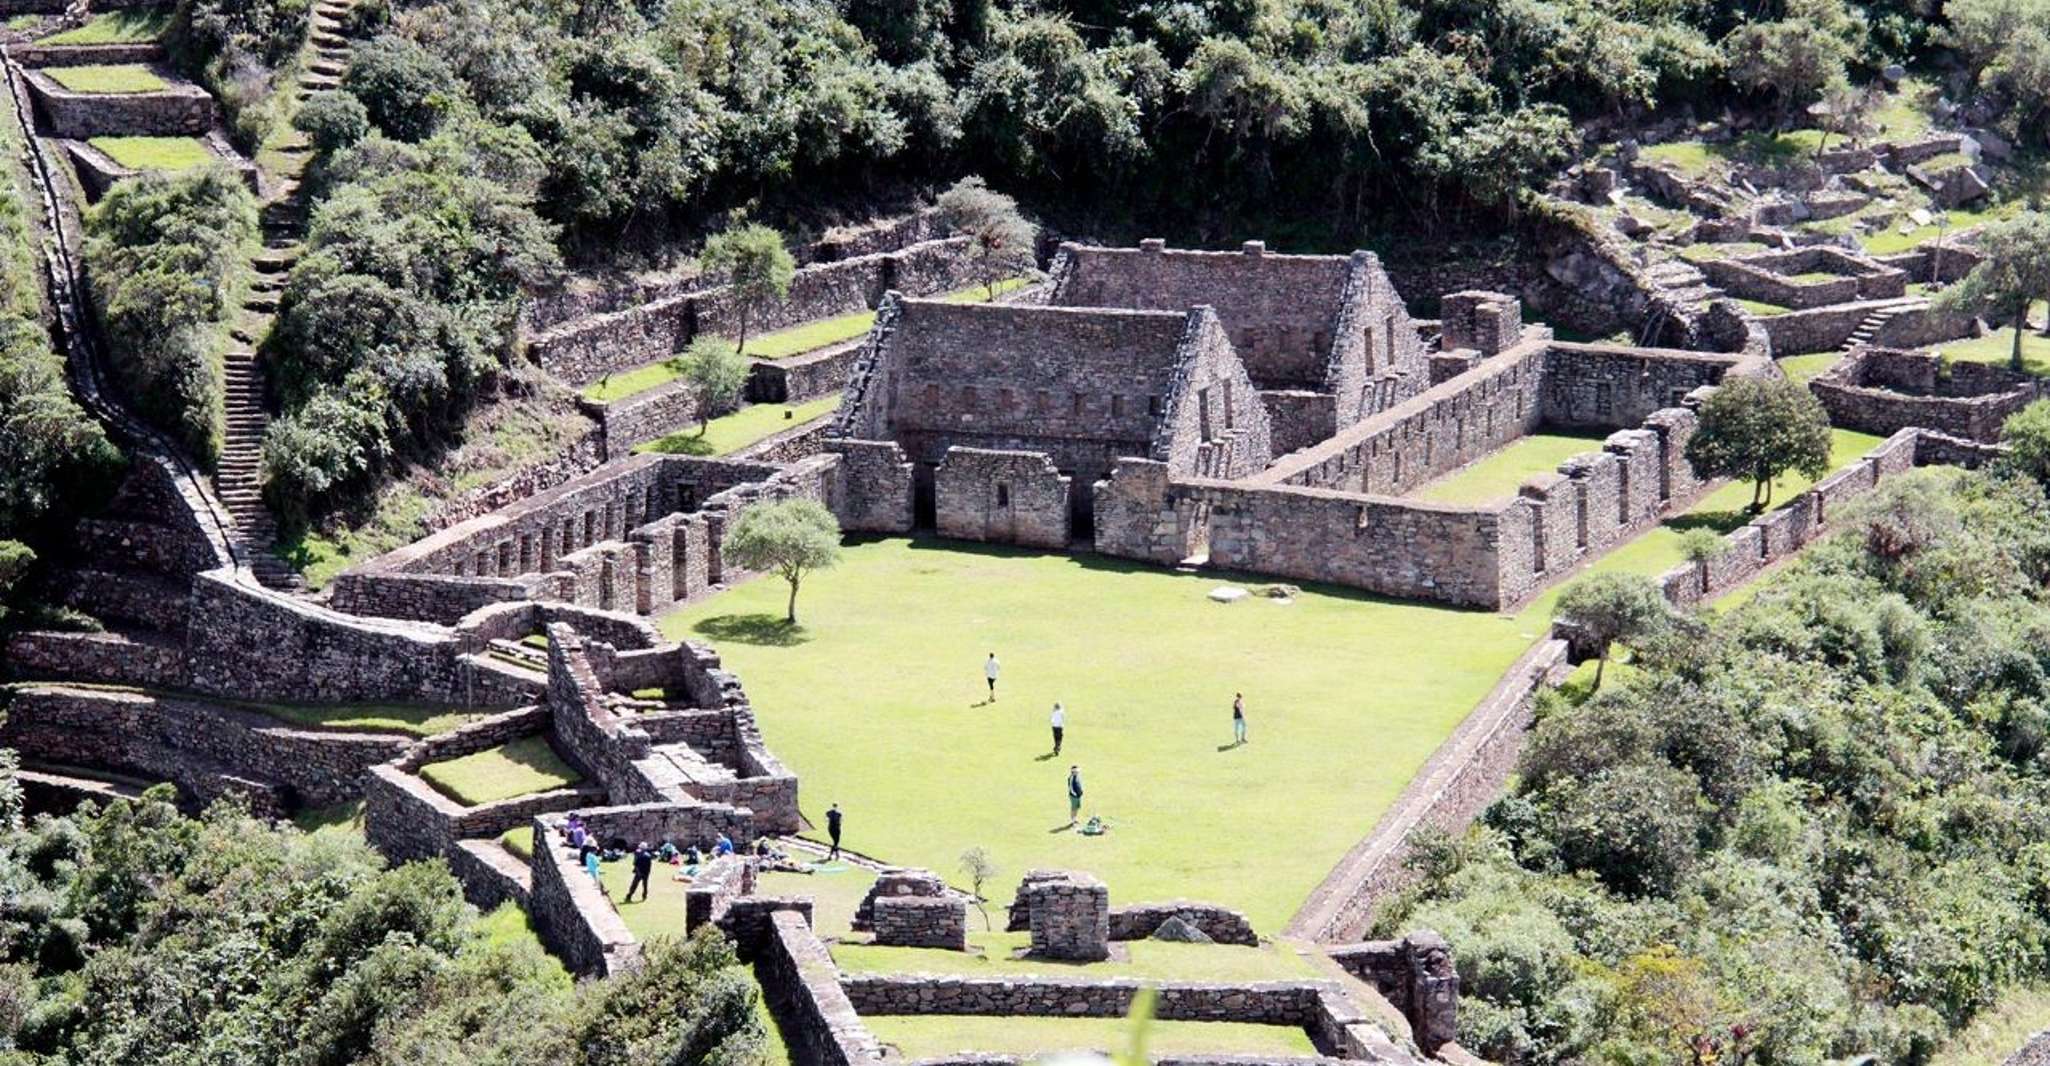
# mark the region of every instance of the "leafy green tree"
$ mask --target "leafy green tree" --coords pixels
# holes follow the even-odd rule
[[[1826,410],[1804,385],[1783,378],[1747,377],[1726,379],[1700,409],[1698,430],[1687,441],[1685,454],[1696,474],[1704,478],[1735,477],[1752,481],[1754,492],[1749,508],[1753,513],[1762,512],[1771,500],[1772,481],[1789,471],[1797,471],[1814,480],[1828,472],[1833,437]]]
[[[2050,400],[2038,400],[2007,418],[2003,424],[2001,438],[2010,450],[2007,461],[2012,467],[2050,488]]]
[[[2050,293],[2050,213],[2031,211],[1987,227],[1976,241],[1982,260],[1957,284],[1941,292],[1935,304],[1941,309],[1965,313],[2010,317],[2013,331],[2010,368],[2024,370],[2023,337],[2031,302]]]
[[[750,506],[729,526],[722,544],[726,556],[744,569],[776,572],[788,583],[790,591],[786,619],[792,625],[797,623],[796,604],[800,583],[806,573],[835,565],[839,559],[841,534],[837,519],[826,507],[813,500],[789,499]]]
[[[1614,644],[1648,638],[1668,623],[1671,611],[1657,585],[1643,575],[1600,573],[1575,581],[1562,592],[1552,612],[1555,619],[1572,624],[1596,648],[1598,663],[1593,686],[1598,690]]]
[[[1977,82],[2003,97],[2008,105],[2002,126],[2034,141],[2039,147],[2047,143],[2042,134],[2046,117],[2050,117],[2050,3],[2045,0],[1948,0],[1943,13],[1948,25],[1944,38],[1955,47]]]
[[[731,410],[738,402],[752,366],[732,344],[717,336],[705,335],[693,339],[684,352],[671,360],[671,364],[691,388],[700,420],[699,438],[704,436],[713,417]]]
[[[744,352],[751,312],[771,301],[779,301],[787,296],[795,273],[795,262],[779,233],[764,225],[753,223],[734,226],[708,239],[701,256],[701,264],[706,271],[723,276],[732,291],[737,319],[736,352]]]
[[[343,77],[342,87],[361,102],[370,123],[389,136],[404,142],[422,142],[436,131],[454,101],[459,85],[447,62],[410,39],[389,33],[357,47]]]
[[[1033,267],[1036,230],[1021,214],[1013,197],[991,190],[979,176],[963,177],[937,199],[941,216],[955,233],[968,237],[974,273],[994,300],[996,283]]]
[[[1776,101],[1782,123],[1793,116],[1796,111],[1848,81],[1847,67],[1862,31],[1842,0],[1788,0],[1783,19],[1743,24],[1726,38],[1722,45],[1730,79],[1738,87],[1767,95]]]

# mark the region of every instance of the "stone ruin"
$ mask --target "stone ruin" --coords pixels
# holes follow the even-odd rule
[[[1947,361],[1933,352],[1861,346],[1810,382],[1810,388],[1827,410],[1833,425],[1886,436],[1910,427],[1923,427],[1968,440],[1991,443],[1999,440],[2004,420],[2046,393],[2043,381],[2034,375],[1991,364]]]
[[[1030,952],[1034,957],[1076,961],[1098,961],[1109,958],[1109,889],[1097,878],[1081,872],[1037,870],[1027,872],[1010,909],[1014,919],[1022,910],[1030,937]]]
[[[1340,966],[1373,986],[1409,1020],[1415,1042],[1428,1055],[1436,1055],[1442,1047],[1456,1040],[1459,980],[1448,943],[1435,932],[1421,931],[1398,940],[1368,942],[1334,948],[1328,953]]]
[[[948,888],[936,874],[924,869],[893,868],[880,871],[852,917],[852,929],[872,931],[876,945],[937,948],[966,951],[968,898]]]

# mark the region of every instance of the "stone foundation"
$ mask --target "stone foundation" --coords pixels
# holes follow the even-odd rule
[[[876,945],[937,948],[959,951],[967,950],[967,902],[953,896],[941,897],[883,896],[874,901],[871,918]]]
[[[1089,874],[1070,871],[1034,870],[1026,874],[1011,909],[1013,923],[1022,908],[1031,937],[1031,954],[1041,958],[1078,961],[1099,961],[1109,957],[1109,916],[1108,889],[1102,882]]]

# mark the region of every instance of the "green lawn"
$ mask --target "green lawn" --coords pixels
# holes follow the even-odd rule
[[[463,805],[472,806],[578,784],[583,778],[560,758],[542,735],[519,738],[498,747],[422,767],[419,775],[439,792]]]
[[[1827,351],[1777,359],[1778,366],[1790,379],[1804,383],[1813,379],[1827,370],[1841,358],[1843,353],[1835,351]]]
[[[865,310],[810,322],[794,327],[750,337],[746,342],[745,355],[754,359],[774,360],[790,357],[855,339],[868,332],[874,324],[875,311]],[[629,397],[665,384],[679,376],[678,371],[665,360],[611,375],[583,390],[584,397],[599,402],[610,402]],[[989,291],[982,285],[943,294],[939,299],[966,303],[985,302],[990,299]],[[1000,296],[1029,284],[1027,278],[1011,278],[996,283],[995,294]]]
[[[840,566],[805,580],[799,630],[781,624],[785,586],[777,580],[750,581],[665,618],[665,633],[711,641],[746,683],[769,745],[805,779],[805,809],[815,825],[834,801],[847,811],[848,845],[890,862],[928,866],[953,879],[961,852],[984,845],[1005,872],[994,895],[1005,900],[1020,873],[1034,867],[1088,868],[1108,880],[1118,901],[1197,897],[1244,909],[1262,933],[1276,933],[1311,890],[1371,827],[1421,764],[1543,629],[1501,616],[1384,600],[1345,590],[1312,588],[1291,605],[1255,598],[1225,607],[1206,598],[1224,580],[1091,557],[1037,554],[932,540],[887,539],[850,545]],[[1098,837],[1068,832],[1063,780],[1070,761],[1083,766],[1090,813],[1113,827]],[[1230,747],[1229,706],[1235,690],[1247,694],[1252,743]],[[1000,703],[986,705],[980,664],[993,648],[1006,664]],[[1045,719],[1056,698],[1069,708],[1068,747],[1053,759]],[[1267,812],[1289,812],[1286,824],[1271,823]]]
[[[88,142],[123,167],[133,170],[179,171],[216,163],[217,158],[200,139],[189,137],[94,137]]]
[[[731,414],[712,419],[701,437],[696,426],[636,446],[634,451],[703,456],[722,456],[741,450],[778,433],[791,429],[836,410],[842,398],[839,392],[800,404],[752,404]]]
[[[1791,309],[1783,306],[1762,301],[1738,298],[1735,302],[1755,315],[1762,317],[1769,317],[1787,314]]]
[[[1011,957],[1029,946],[1030,933],[984,932],[980,915],[970,911],[970,952],[898,947],[880,947],[865,943],[840,943],[830,949],[840,968],[846,972],[959,974],[974,976],[1027,975],[1058,975],[1097,978],[1124,977],[1199,981],[1237,982],[1321,979],[1329,975],[1287,947],[1268,943],[1257,947],[1173,943],[1150,940],[1122,942],[1116,947],[1129,958],[1084,965]],[[1001,906],[992,905],[991,918],[1000,927],[1005,920]]]
[[[359,799],[322,807],[302,809],[291,817],[293,824],[303,832],[336,832],[362,837],[364,829],[363,801]]]
[[[168,83],[147,67],[139,64],[95,65],[45,68],[45,73],[63,87],[74,92],[103,94],[108,93],[140,93],[159,92],[168,88]]]
[[[237,704],[290,724],[308,728],[353,732],[394,733],[424,737],[449,731],[477,717],[479,712],[453,710],[442,705],[367,705]]]
[[[851,918],[875,877],[863,868],[837,863],[813,873],[767,872],[758,877],[757,894],[776,896],[810,896],[815,900],[814,928],[822,938],[849,935]],[[626,927],[638,938],[645,941],[657,935],[682,935],[685,919],[684,893],[688,885],[673,878],[685,868],[657,863],[647,900],[624,901],[633,876],[630,858],[601,865],[601,878]],[[529,830],[521,828],[523,842],[530,837]]]
[[[1424,486],[1409,495],[1414,499],[1449,504],[1484,504],[1514,496],[1522,483],[1532,475],[1555,470],[1561,462],[1573,456],[1601,449],[1606,434],[1560,433],[1543,432],[1523,437],[1471,464]]]
[[[1698,140],[1678,141],[1644,146],[1639,156],[1649,162],[1666,164],[1686,174],[1697,175],[1705,173],[1713,162],[1751,162],[1767,165],[1783,164],[1805,157],[1813,157],[1822,145],[1823,134],[1820,130],[1804,129],[1775,134],[1749,133],[1728,142],[1711,143]],[[1831,136],[1831,145],[1842,146],[1848,143],[1844,138]]]
[[[147,42],[157,40],[169,24],[171,12],[167,9],[117,11],[96,15],[81,26],[38,40],[37,45],[87,45]]]
[[[1999,328],[1982,337],[1967,340],[1944,342],[1930,348],[1955,361],[1991,363],[2007,366],[2011,358],[2015,332],[2010,328]],[[2024,365],[2029,372],[2039,375],[2050,375],[2050,336],[2030,327],[2022,332],[2022,349]]]
[[[1864,250],[1871,255],[1885,255],[1911,250],[1935,239],[1941,234],[1953,233],[1960,229],[2006,218],[2021,209],[2018,201],[1981,210],[1953,209],[1948,212],[1949,225],[1941,227],[1935,224],[1909,228],[1905,233],[1898,226],[1881,231],[1864,238]]]
[[[1130,1039],[1131,1024],[1123,1019],[1040,1017],[925,1016],[864,1016],[863,1020],[879,1039],[906,1059],[937,1058],[964,1051],[1036,1055],[1059,1051],[1120,1051]],[[1153,1022],[1146,1028],[1147,1051],[1152,1054],[1221,1054],[1310,1056],[1316,1054],[1306,1032],[1300,1028],[1212,1022]]]

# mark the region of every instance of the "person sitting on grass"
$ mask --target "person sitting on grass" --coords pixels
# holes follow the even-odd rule
[[[735,850],[733,841],[722,831],[717,837],[713,851],[714,858],[734,854]]]
[[[678,864],[680,857],[680,853],[672,841],[664,838],[657,852],[657,858],[663,863],[673,865]]]
[[[565,838],[571,848],[581,851],[588,839],[589,835],[580,817],[572,813],[566,825]]]

